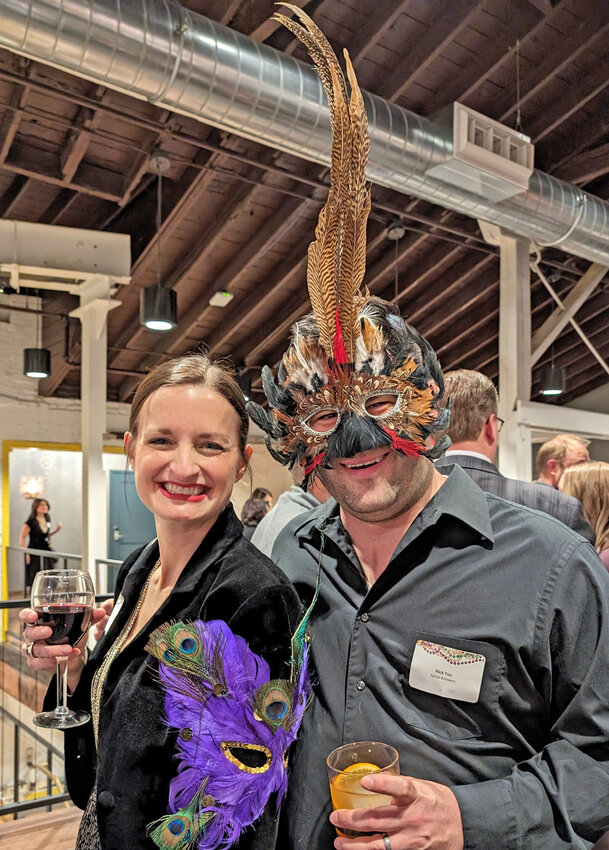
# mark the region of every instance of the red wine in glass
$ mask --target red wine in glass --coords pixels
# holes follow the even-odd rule
[[[74,569],[57,569],[37,572],[34,578],[31,593],[31,606],[38,614],[37,626],[50,626],[52,633],[45,641],[49,646],[69,645],[73,646],[80,641],[90,625],[94,600],[94,591],[92,582],[88,573]],[[37,725],[47,728],[66,729],[88,722],[91,716],[83,710],[74,711],[67,706],[67,658],[57,658],[57,704],[54,710],[34,715],[33,722]]]
[[[83,605],[74,605],[67,602],[43,606],[39,606],[35,608],[38,615],[37,625],[50,626],[53,630],[53,634],[44,641],[50,645],[73,645],[77,643],[90,625],[92,610],[91,606]]]

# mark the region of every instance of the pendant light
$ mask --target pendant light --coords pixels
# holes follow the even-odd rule
[[[25,376],[36,379],[42,379],[49,376],[51,369],[51,354],[49,349],[41,347],[41,311],[38,311],[36,319],[36,338],[37,348],[24,348],[24,364],[23,371]]]
[[[545,367],[542,373],[541,380],[541,386],[540,393],[545,396],[557,396],[563,393],[566,387],[566,376],[564,367],[557,367],[552,364]]]
[[[162,286],[161,281],[161,237],[162,215],[162,175],[169,169],[170,161],[168,157],[159,153],[155,153],[150,157],[149,169],[157,175],[157,198],[156,221],[157,255],[157,285],[143,288],[140,295],[140,323],[150,330],[163,332],[171,330],[177,323],[177,293],[172,289]]]

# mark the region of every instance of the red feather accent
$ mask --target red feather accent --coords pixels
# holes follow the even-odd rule
[[[420,446],[416,443],[414,441],[399,437],[395,432],[386,428],[384,430],[391,438],[393,448],[400,451],[408,457],[418,457],[425,448],[424,446]]]
[[[315,458],[306,465],[304,469],[305,475],[309,474],[322,462],[325,452],[320,452]]]
[[[347,359],[342,330],[339,318],[339,306],[337,306],[335,314],[335,322],[336,330],[333,348],[334,359],[337,363],[346,364]]]

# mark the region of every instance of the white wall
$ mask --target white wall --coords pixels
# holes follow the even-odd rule
[[[570,402],[565,406],[587,411],[609,414],[609,382],[582,396],[574,402]],[[609,462],[609,439],[605,440],[592,440],[588,446],[591,459],[599,461]]]

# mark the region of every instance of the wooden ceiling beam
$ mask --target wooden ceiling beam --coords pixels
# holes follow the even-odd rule
[[[415,324],[431,311],[445,306],[449,296],[452,304],[456,293],[470,286],[473,280],[489,266],[498,267],[495,256],[463,255],[464,245],[462,249],[454,248],[445,252],[438,248],[430,250],[427,255],[409,271],[407,284],[403,285],[399,293],[398,305],[412,293],[420,292],[401,305],[401,311],[407,314],[409,322]],[[387,300],[392,300],[392,292],[387,290],[380,295]]]
[[[11,158],[2,164],[2,168],[13,173],[22,175],[64,188],[69,188],[81,193],[106,200],[117,202],[121,197],[116,190],[120,183],[120,175],[95,166],[82,166],[79,175],[79,182],[65,180],[61,174],[58,160],[56,156],[21,142],[18,146],[14,145],[11,151]],[[102,189],[97,186],[102,179],[107,188]]]
[[[1,136],[0,149],[0,164],[4,163],[8,155],[22,118],[22,111],[26,104],[30,93],[30,88],[25,84],[15,83],[10,98],[9,104],[1,106],[6,110],[12,110],[13,114],[9,121],[3,122],[4,130]]]
[[[279,8],[275,0],[256,0],[256,4],[242,4],[242,12],[237,14],[232,25],[237,29],[245,33],[258,42],[265,42],[275,31],[283,26],[271,17],[276,10],[289,17],[294,17],[290,9]],[[293,0],[293,5],[306,10],[312,0]]]
[[[543,109],[539,110],[536,116],[541,129],[536,130],[534,122],[530,122],[530,134],[535,145],[539,145],[544,139],[583,110],[585,106],[607,89],[609,82],[603,68],[597,70],[593,75],[594,79],[586,77],[586,81],[592,85],[584,94],[579,87],[576,92],[568,92],[559,97],[552,95],[550,101],[544,104]],[[585,115],[581,120],[586,120]],[[590,133],[588,137],[590,143]]]
[[[13,213],[26,192],[30,184],[30,179],[22,175],[15,175],[12,180],[10,185],[3,194],[0,200],[0,218],[6,218],[15,217]]]

